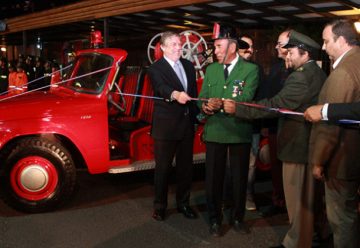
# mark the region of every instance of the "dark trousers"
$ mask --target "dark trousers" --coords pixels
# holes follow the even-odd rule
[[[1,80],[0,78],[0,93],[3,93],[7,91],[8,89],[8,83],[7,79],[5,80]]]
[[[168,183],[169,175],[174,157],[176,155],[175,163],[176,161],[176,181],[177,185],[176,196],[176,201],[178,206],[188,205],[189,203],[190,194],[193,170],[193,131],[189,127],[189,131],[182,140],[164,140],[154,139],[154,150],[156,166],[155,167],[154,184],[155,190],[154,209],[167,208]]]
[[[231,221],[237,220],[242,222],[245,212],[246,190],[248,175],[249,163],[250,143],[238,144],[225,144],[210,142],[206,142],[206,191],[207,205],[210,223],[215,223],[213,222],[222,223],[222,217],[223,189],[227,155],[228,150],[229,152],[229,161],[230,171],[232,178],[232,195],[233,207],[231,213]]]
[[[285,200],[283,184],[282,169],[283,166],[281,161],[278,159],[277,154],[277,133],[269,133],[268,140],[269,138],[269,146],[271,163],[271,167],[272,187],[273,187],[272,198],[273,205],[279,207],[285,207]]]
[[[326,207],[328,219],[333,231],[334,239],[334,247],[339,248],[354,248],[360,246],[360,240],[359,236],[360,230],[360,215],[358,211],[358,196],[357,192],[360,186],[360,179],[350,180],[343,180],[330,177],[325,180],[325,191]]]

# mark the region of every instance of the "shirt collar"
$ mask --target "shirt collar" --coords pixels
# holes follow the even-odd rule
[[[164,59],[172,66],[170,67],[174,67],[174,66],[177,61],[175,62],[168,58],[164,55]],[[180,61],[180,60],[181,59],[177,60]]]
[[[349,50],[345,52],[334,62],[332,66],[334,70],[336,68],[343,58],[351,49],[349,49]]]
[[[229,67],[228,68],[229,76],[230,74],[230,73],[235,66],[239,59],[239,56],[236,52],[236,56],[235,59],[232,60]],[[224,67],[225,69],[225,64],[223,65]]]

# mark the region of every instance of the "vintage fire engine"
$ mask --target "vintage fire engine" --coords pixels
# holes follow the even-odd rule
[[[77,169],[84,167],[91,173],[120,173],[151,169],[154,168],[153,151],[153,141],[150,135],[153,99],[121,95],[120,92],[152,96],[152,90],[145,68],[127,66],[125,69],[123,64],[128,54],[124,49],[96,48],[79,51],[69,71],[61,84],[46,91],[37,91],[14,97],[0,99],[0,134],[1,188],[5,202],[18,210],[28,212],[40,212],[52,210],[68,200],[74,191]],[[196,57],[188,57],[205,51],[204,41],[188,32],[183,34],[184,48],[184,56],[192,59],[199,69],[202,62]],[[198,126],[194,141],[194,163],[203,162],[205,147],[201,139],[202,125]],[[155,45],[149,44],[149,54],[158,53],[155,57],[161,55]]]

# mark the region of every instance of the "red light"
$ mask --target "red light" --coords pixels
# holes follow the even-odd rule
[[[103,44],[103,40],[102,36],[101,31],[96,30],[96,31],[91,32],[90,42],[92,47],[96,48],[99,47],[100,44]]]
[[[213,30],[212,39],[217,39],[219,37],[220,31],[220,25],[218,23],[214,23]]]

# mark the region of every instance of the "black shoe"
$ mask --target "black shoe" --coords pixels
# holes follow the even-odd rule
[[[270,248],[287,248],[281,244],[277,246],[270,246]]]
[[[197,218],[197,214],[196,213],[190,206],[185,205],[177,208],[178,212],[183,214],[186,218],[191,219],[195,219]]]
[[[158,221],[163,221],[165,218],[165,209],[155,209],[153,213],[152,218]]]
[[[245,222],[236,220],[233,223],[233,227],[236,232],[242,234],[249,234],[251,232],[249,227]]]
[[[315,233],[312,240],[312,248],[323,247],[330,247],[330,244],[333,244],[333,239],[332,234],[329,234],[325,237],[319,237],[321,236],[317,233]]]
[[[264,210],[259,213],[262,217],[269,217],[279,214],[286,213],[286,209],[285,207],[281,207],[272,205],[268,208]]]
[[[213,223],[210,225],[209,232],[212,236],[216,237],[220,237],[221,235],[221,225],[215,222],[216,223]]]

